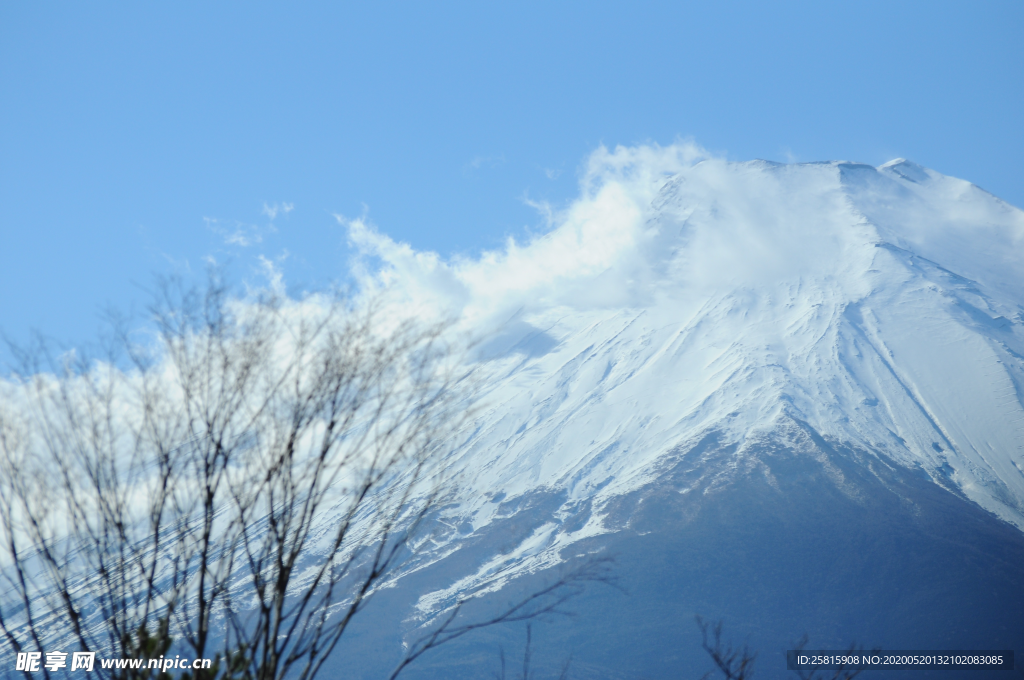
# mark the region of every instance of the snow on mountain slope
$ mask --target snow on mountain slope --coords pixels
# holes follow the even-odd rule
[[[693,146],[599,150],[582,177],[580,199],[552,215],[550,232],[522,246],[510,240],[504,251],[447,261],[390,241],[359,220],[350,224],[352,241],[384,263],[367,285],[386,288],[396,305],[458,316],[461,327],[483,339],[476,358],[485,390],[483,407],[461,461],[470,472],[466,493],[448,520],[464,534],[480,531],[494,519],[500,503],[540,488],[566,492],[566,507],[589,498],[596,509],[583,530],[567,532],[546,524],[515,550],[420,603],[424,611],[485,580],[516,556],[530,570],[556,563],[561,547],[603,531],[600,504],[652,480],[659,457],[688,449],[713,430],[740,444],[735,456],[742,458],[747,444],[797,418],[831,441],[873,452],[956,488],[987,510],[1024,529],[1024,212],[970,184],[898,159],[878,168],[846,162],[783,165],[762,161],[732,163],[709,157]]]

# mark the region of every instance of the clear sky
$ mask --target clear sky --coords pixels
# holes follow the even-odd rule
[[[738,160],[857,160],[877,165],[899,155],[975,183],[1018,206],[1024,204],[1024,2],[680,2],[350,3],[176,2],[0,3],[0,331],[23,343],[33,327],[68,344],[94,338],[102,309],[143,304],[154,274],[201,272],[206,257],[229,263],[240,278],[256,277],[260,255],[278,263],[294,291],[344,278],[349,254],[336,214],[367,219],[394,238],[446,256],[479,252],[545,228],[531,201],[564,202],[576,194],[579,164],[598,146],[692,139],[715,154]]]

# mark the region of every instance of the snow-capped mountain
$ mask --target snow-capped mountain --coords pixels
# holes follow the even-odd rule
[[[560,209],[541,204],[549,228],[523,245],[510,239],[503,250],[447,259],[394,242],[360,220],[348,223],[351,240],[365,257],[354,266],[385,334],[395,321],[441,319],[455,348],[469,338],[466,353],[444,353],[479,396],[440,473],[446,493],[398,567],[379,583],[324,669],[327,677],[383,678],[442,621],[481,622],[578,567],[609,558],[616,589],[592,581],[569,603],[578,617],[536,619],[530,678],[699,678],[709,667],[693,618],[724,619],[732,636],[763,652],[758,677],[785,677],[785,652],[806,634],[813,648],[1015,650],[1024,659],[1024,302],[1024,213],[971,184],[899,159],[877,167],[847,162],[792,164],[723,161],[689,145],[596,151],[582,175],[580,197]],[[522,626],[506,624],[474,631],[420,657],[403,678],[492,678],[501,646],[522,654]],[[345,509],[343,492],[340,510],[318,512],[301,568],[315,572]],[[33,405],[24,383],[0,383],[13,412]],[[240,574],[231,584],[235,603],[247,602],[252,582]],[[50,611],[47,635],[67,637],[59,607]],[[323,313],[316,298],[289,306],[289,315]],[[972,677],[916,670],[885,677]],[[94,607],[87,624],[102,630],[104,611]],[[88,598],[89,569],[75,583]]]
[[[482,491],[499,489],[503,499],[543,486],[567,491],[569,502],[615,496],[649,480],[660,455],[689,446],[714,429],[741,444],[775,428],[780,419],[798,418],[829,439],[873,451],[955,486],[980,506],[1024,528],[1024,213],[972,185],[899,159],[878,168],[843,162],[790,165],[704,161],[663,179],[648,204],[632,205],[618,225],[613,214],[578,218],[529,246],[521,261],[576,247],[580,261],[602,246],[608,249],[571,273],[529,286],[538,299],[513,308],[482,349],[486,407],[465,458],[478,475],[462,511],[475,527],[485,526],[497,505]],[[489,269],[485,261],[443,272],[468,288]],[[618,187],[600,189],[587,207],[597,214]],[[512,254],[489,267],[512,275]]]
[[[877,531],[881,518],[940,569],[958,549],[931,524],[1001,544],[996,578],[982,560],[973,576],[1000,593],[1024,588],[1024,522],[1024,212],[967,182],[898,159],[877,167],[848,162],[805,163],[725,162],[683,147],[600,150],[583,176],[581,197],[563,210],[550,212],[551,230],[527,244],[447,262],[382,237],[360,221],[351,224],[352,240],[384,263],[375,284],[387,286],[396,304],[457,315],[463,328],[482,339],[474,356],[484,396],[468,445],[459,452],[465,492],[440,520],[434,547],[416,562],[416,571],[431,564],[437,578],[415,601],[420,622],[467,593],[498,593],[521,577],[539,574],[577,555],[645,539],[628,554],[656,553],[705,521],[710,532],[744,532],[768,516],[803,518],[848,511],[852,537]],[[851,629],[866,644],[892,645],[893,636],[871,639],[861,628],[830,627],[805,616],[775,631],[820,630],[840,644]],[[909,568],[898,577],[927,590],[942,579]],[[848,583],[864,592],[874,581],[870,569]],[[706,550],[715,540],[687,538],[689,550]],[[723,603],[742,589],[738,582],[721,586]],[[732,611],[710,597],[703,612]],[[640,677],[614,674],[598,664],[592,677]],[[801,530],[813,541],[826,529],[808,525]],[[756,617],[746,633],[775,625]],[[892,566],[875,554],[876,577]],[[807,505],[776,510],[808,493]],[[888,552],[893,563],[903,560],[900,545]],[[782,530],[770,540],[788,541],[793,535]],[[754,510],[744,504],[765,494]],[[936,544],[916,544],[922,534]]]

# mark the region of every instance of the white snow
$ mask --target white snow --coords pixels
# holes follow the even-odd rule
[[[845,162],[780,165],[763,161],[733,163],[711,157],[693,146],[679,145],[597,151],[582,178],[580,197],[562,211],[552,211],[550,232],[523,245],[510,241],[504,251],[450,261],[394,243],[362,222],[351,223],[353,241],[384,263],[367,285],[388,289],[392,302],[408,312],[455,314],[462,328],[483,339],[478,358],[486,394],[471,443],[461,454],[472,480],[458,513],[479,529],[494,515],[488,492],[501,491],[512,497],[541,487],[565,490],[571,500],[592,497],[597,501],[631,490],[651,478],[658,458],[719,428],[740,445],[774,429],[783,415],[799,417],[824,435],[940,476],[943,467],[971,500],[1024,529],[1024,212],[968,183],[898,159],[878,168]]]
[[[478,339],[472,358],[484,398],[457,461],[466,484],[445,522],[478,533],[499,518],[498,492],[505,501],[539,489],[564,492],[568,505],[589,499],[594,512],[575,532],[549,521],[504,555],[484,556],[479,571],[420,599],[424,615],[448,605],[461,593],[492,591],[517,575],[556,564],[567,545],[610,530],[602,524],[602,503],[654,479],[661,457],[685,450],[714,430],[738,445],[738,454],[792,417],[804,421],[824,436],[951,480],[974,502],[1024,530],[1024,212],[968,183],[899,159],[877,168],[844,162],[781,165],[764,161],[728,162],[689,144],[597,150],[582,173],[580,196],[562,209],[543,206],[551,222],[545,235],[476,257],[445,258],[390,240],[361,219],[348,223],[352,241],[375,265],[362,268],[362,290],[380,296],[392,317],[454,318],[456,334]],[[457,530],[406,567],[415,572],[461,548]],[[17,385],[0,380],[4,400],[15,401]]]

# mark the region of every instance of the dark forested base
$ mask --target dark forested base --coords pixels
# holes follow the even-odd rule
[[[756,678],[796,677],[785,669],[785,652],[806,634],[809,649],[846,649],[852,642],[867,649],[1015,649],[1018,668],[1024,667],[1024,533],[929,479],[923,472],[894,465],[870,454],[833,447],[795,421],[799,435],[768,439],[741,454],[710,439],[667,460],[658,480],[605,506],[605,525],[619,530],[573,545],[613,556],[618,589],[594,583],[568,607],[576,614],[534,622],[530,677],[557,678],[568,660],[571,678],[699,678],[713,666],[703,650],[695,616],[724,621],[724,639],[757,651]],[[379,597],[336,659],[333,677],[386,677],[395,658],[397,612],[405,611],[416,589],[441,586],[466,573],[498,547],[512,544],[546,521],[563,499],[540,493],[504,522],[493,525],[489,533],[467,542],[466,549]],[[402,676],[410,679],[491,678],[500,672],[499,648],[504,648],[508,678],[522,678],[525,623],[475,632],[424,656]],[[1014,676],[1014,671],[871,671],[862,675],[880,680]],[[553,574],[544,574],[517,584],[525,592]],[[514,597],[505,591],[494,597],[496,606]]]

